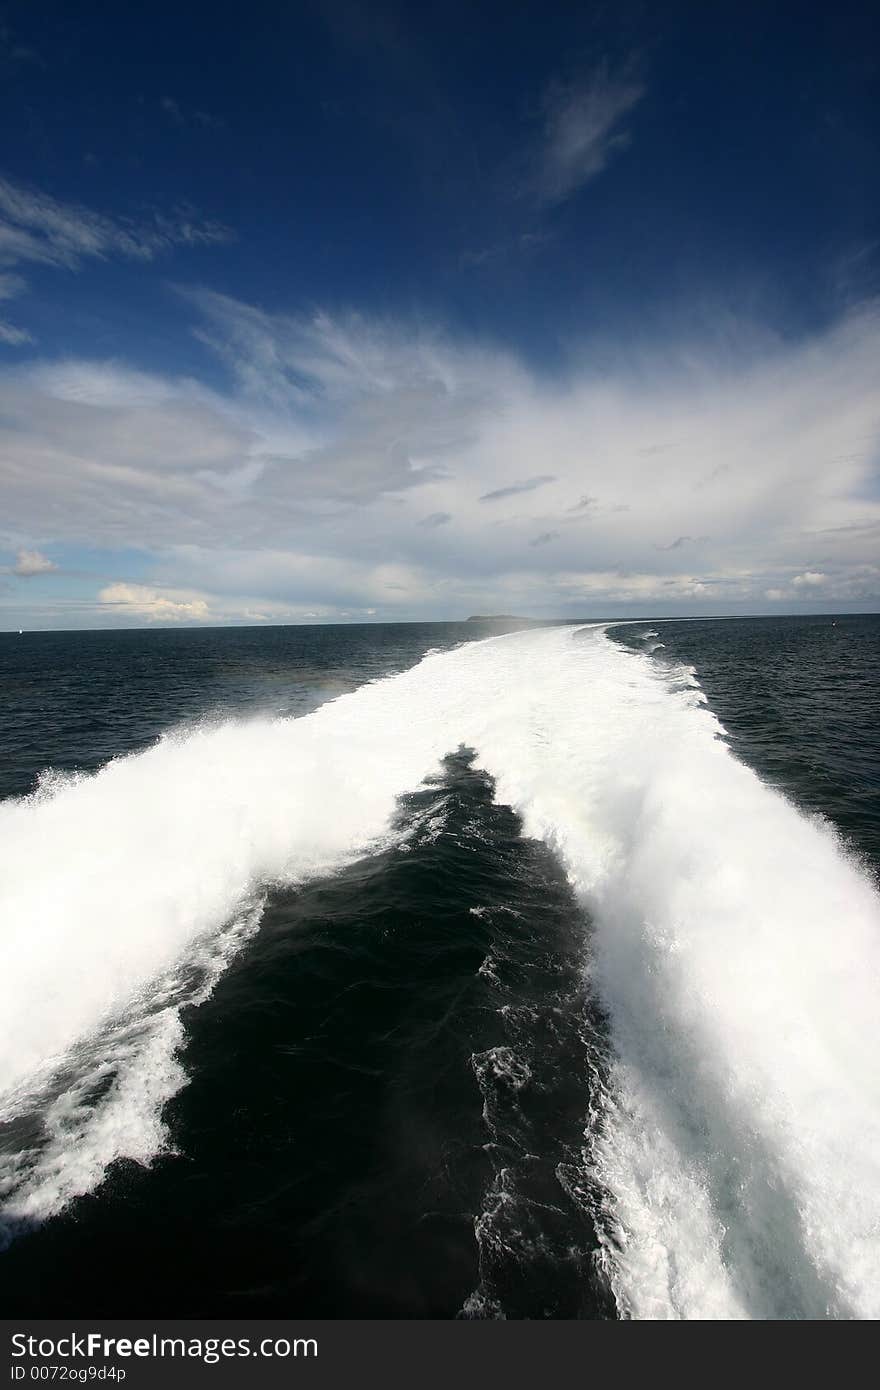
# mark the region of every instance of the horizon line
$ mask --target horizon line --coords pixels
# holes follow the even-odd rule
[[[880,616],[880,610],[839,610],[825,611],[811,610],[807,611],[763,612],[659,615],[646,613],[630,617],[564,616],[534,617],[523,615],[472,615],[466,618],[398,619],[347,621],[323,621],[264,623],[215,623],[153,622],[129,627],[115,626],[87,627],[44,627],[0,629],[0,636],[68,633],[160,632],[246,630],[266,630],[290,627],[300,628],[341,627],[463,625],[480,622],[521,622],[568,625],[606,624],[610,626],[643,621],[659,622],[676,621],[715,621],[821,617],[827,618]]]

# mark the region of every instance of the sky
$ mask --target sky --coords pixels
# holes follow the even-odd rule
[[[878,610],[880,605],[880,9],[869,3],[533,3],[420,5],[327,0],[133,4],[0,2],[0,629],[28,629],[457,619],[479,612],[567,618]]]

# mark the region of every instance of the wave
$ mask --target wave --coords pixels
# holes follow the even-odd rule
[[[555,850],[596,926],[584,947],[585,969],[608,1018],[611,1046],[607,1086],[594,1105],[585,1136],[580,1189],[597,1193],[603,1261],[621,1313],[633,1317],[871,1317],[880,1314],[880,1087],[877,1075],[880,900],[868,876],[827,824],[803,814],[734,758],[690,671],[618,647],[601,627],[522,632],[427,656],[412,670],[370,684],[298,719],[228,724],[170,735],[146,752],[113,762],[94,776],[43,785],[34,797],[0,806],[0,1119],[31,1126],[0,1182],[9,1224],[42,1218],[96,1185],[115,1156],[147,1161],[171,1143],[161,1124],[161,1106],[185,1081],[177,1059],[181,1003],[201,999],[256,923],[265,889],[332,872],[390,837],[396,803],[459,745],[469,746],[525,829]]]

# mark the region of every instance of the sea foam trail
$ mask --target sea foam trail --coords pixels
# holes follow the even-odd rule
[[[520,633],[427,656],[415,669],[359,689],[301,719],[226,725],[182,734],[85,778],[0,807],[0,1094],[0,1119],[34,1106],[46,1090],[45,1142],[14,1161],[6,1176],[7,1220],[41,1219],[96,1183],[112,1158],[125,1154],[146,1161],[167,1142],[159,1117],[162,1101],[184,1082],[174,1054],[181,1035],[175,1009],[193,962],[207,957],[189,997],[202,997],[255,916],[265,886],[330,872],[387,837],[398,796],[418,785],[446,753],[465,743],[496,781],[496,798],[517,808],[527,831],[555,849],[596,924],[584,958],[609,1019],[613,1055],[609,1084],[584,1141],[584,1181],[600,1185],[605,1262],[622,1314],[639,1317],[867,1317],[880,1315],[880,1081],[877,1076],[880,902],[870,881],[826,825],[804,816],[733,758],[691,677],[619,648],[601,628]],[[113,1085],[91,1092],[87,1077],[115,1065]],[[77,1078],[57,1088],[66,1066]]]

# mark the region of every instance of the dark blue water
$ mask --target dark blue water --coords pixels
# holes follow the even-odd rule
[[[184,1011],[185,1039],[180,1056],[189,1080],[164,1109],[175,1151],[151,1163],[116,1162],[99,1185],[48,1221],[19,1225],[0,1260],[0,1298],[9,1315],[295,1315],[385,1317],[609,1317],[616,1311],[597,1251],[591,1194],[578,1157],[587,1115],[608,1061],[605,1020],[585,981],[592,927],[549,848],[527,837],[465,748],[451,748],[442,769],[397,807],[403,839],[331,877],[268,895],[258,932],[228,967],[205,1002]],[[170,726],[228,715],[300,714],[349,689],[414,664],[422,654],[517,625],[433,624],[386,627],[51,634],[0,637],[0,789],[5,797],[27,795],[45,768],[89,772],[114,756],[145,748]],[[880,673],[880,620],[873,617],[638,624],[616,630],[617,639],[641,652],[659,640],[653,659],[692,663],[737,755],[803,807],[829,818],[874,868],[880,867],[880,744],[871,701]],[[14,1122],[0,1131],[7,1148],[22,1141]]]

